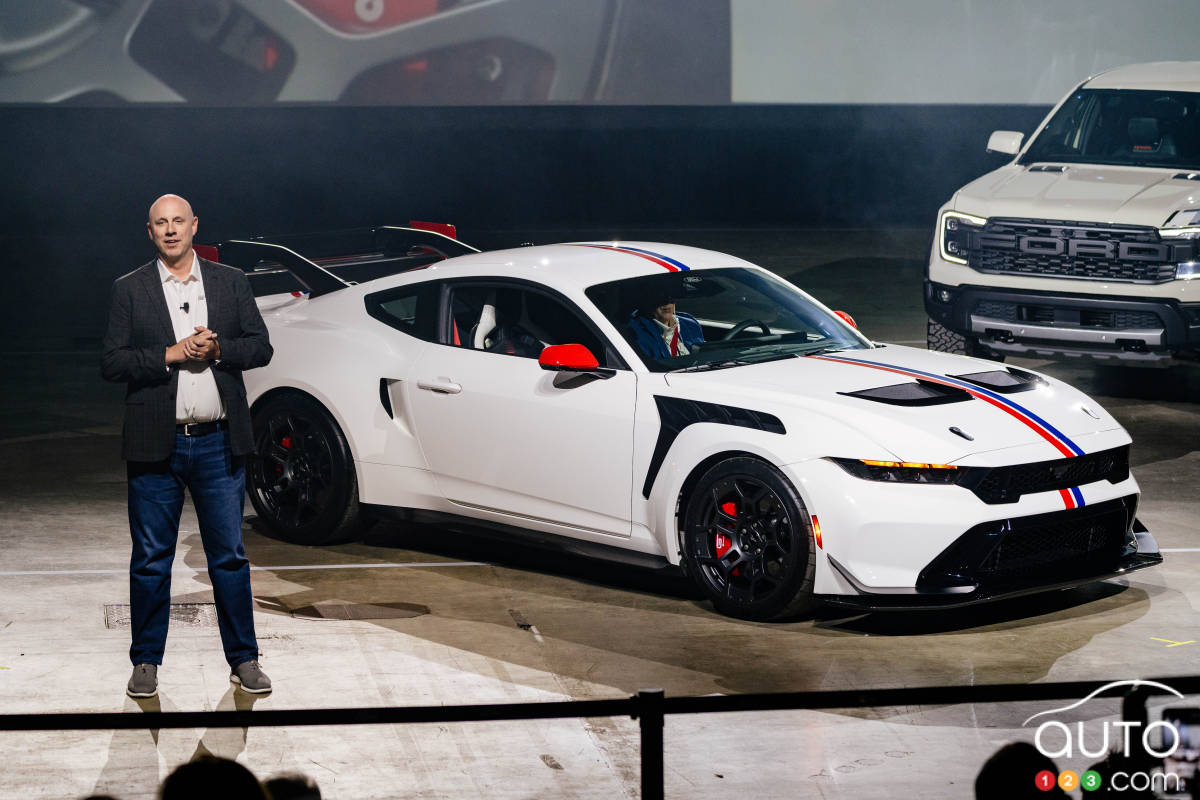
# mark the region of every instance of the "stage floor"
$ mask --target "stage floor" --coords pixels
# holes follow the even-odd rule
[[[1143,490],[1140,517],[1167,552],[1165,564],[1124,580],[964,610],[847,616],[832,610],[805,621],[764,625],[719,617],[683,579],[447,533],[379,524],[359,543],[323,548],[293,546],[265,536],[248,515],[243,532],[253,572],[262,663],[276,685],[273,694],[254,699],[231,686],[215,626],[203,605],[212,599],[194,513],[186,508],[173,578],[173,602],[181,605],[171,631],[157,699],[136,702],[126,697],[128,633],[118,607],[127,602],[128,535],[123,464],[118,457],[122,389],[99,380],[96,348],[4,351],[0,435],[0,712],[15,713],[428,705],[620,698],[652,686],[676,695],[1135,678],[1195,674],[1200,652],[1200,494],[1200,366],[1147,369],[1016,361],[1063,378],[1095,396],[1133,435],[1132,465]],[[315,778],[327,798],[636,798],[640,771],[637,722],[608,718],[529,722],[318,728],[0,734],[0,796],[151,798],[165,773],[200,752],[237,758],[261,777],[294,770]],[[976,773],[993,750],[1014,739],[1033,740],[1025,718],[1065,702],[668,717],[665,738],[666,796],[680,798],[969,798]],[[747,257],[781,273],[831,306],[849,311],[874,340],[924,346],[921,278],[929,231],[605,231],[600,234],[697,244]],[[523,234],[539,242],[596,237],[597,232]],[[1119,711],[1116,699],[1090,703],[1094,714]],[[1080,757],[1058,764],[1081,772],[1095,759]],[[483,244],[513,241],[493,233]]]

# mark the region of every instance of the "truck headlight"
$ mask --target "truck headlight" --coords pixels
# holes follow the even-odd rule
[[[948,262],[966,264],[969,250],[969,233],[980,231],[986,223],[986,219],[953,211],[944,211],[939,222],[941,257]]]
[[[1167,240],[1190,240],[1192,258],[1177,262],[1175,280],[1188,280],[1200,278],[1200,263],[1195,260],[1197,252],[1197,241],[1200,237],[1200,209],[1187,209],[1175,212],[1158,231],[1161,238]],[[1182,257],[1187,258],[1186,247],[1175,246],[1174,250],[1177,258]]]
[[[1160,229],[1160,236],[1179,236],[1189,233],[1194,234],[1200,231],[1200,209],[1191,209],[1176,211]]]

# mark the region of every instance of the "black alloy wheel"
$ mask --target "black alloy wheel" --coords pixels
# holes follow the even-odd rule
[[[691,573],[719,611],[740,618],[766,620],[797,615],[811,608],[815,561],[813,535],[809,515],[798,493],[780,472],[767,463],[751,458],[737,457],[717,463],[702,476],[686,500],[683,520]]]
[[[270,529],[289,542],[308,545],[329,544],[353,539],[363,527],[355,473],[348,443],[337,424],[319,403],[305,395],[287,394],[271,398],[254,413],[255,452],[248,462],[247,476],[250,499],[259,517]]]

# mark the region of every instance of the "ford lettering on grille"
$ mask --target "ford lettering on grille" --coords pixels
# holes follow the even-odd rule
[[[993,218],[983,228],[971,231],[967,238],[968,265],[981,272],[1034,275],[1079,279],[1155,283],[1173,280],[1177,262],[1195,259],[1193,241],[1163,242],[1154,228]]]

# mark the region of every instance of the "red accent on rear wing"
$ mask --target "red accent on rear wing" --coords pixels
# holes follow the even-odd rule
[[[448,237],[457,240],[456,225],[448,223],[439,223],[413,220],[409,222],[409,228],[437,233]]]

